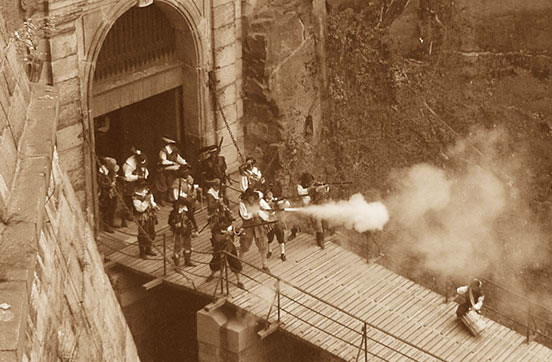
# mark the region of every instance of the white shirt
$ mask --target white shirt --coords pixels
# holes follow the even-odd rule
[[[133,204],[135,208],[138,212],[145,212],[150,206],[156,209],[157,205],[155,202],[152,194],[149,194],[143,201],[137,198],[133,198]],[[147,191],[146,190],[137,192],[135,193],[140,196],[145,196]]]
[[[468,294],[467,296],[468,290],[468,286],[462,286],[458,288],[457,289],[457,293],[460,295],[465,296],[469,298]],[[485,297],[483,296],[479,296],[477,303],[472,307],[477,311],[478,311],[482,308],[483,302]]]
[[[269,210],[270,208],[264,199],[260,198],[257,203],[251,205],[245,202],[241,201],[240,204],[240,208],[239,212],[242,219],[246,220],[250,220],[256,216],[260,217],[264,221],[269,221],[270,218],[268,212],[263,210]]]
[[[159,154],[160,164],[167,167],[163,168],[166,170],[178,170],[181,165],[187,165],[187,161],[180,156],[180,154],[176,154],[176,160],[175,162],[168,160],[168,156],[175,152],[171,146],[171,144],[167,144],[160,150]]]
[[[303,196],[304,197],[301,197],[303,204],[304,205],[306,206],[310,204],[311,202],[311,197],[309,196],[304,196],[305,195],[309,195],[308,188],[304,188],[301,184],[298,184],[297,187],[297,193],[299,196]]]
[[[138,175],[133,174],[135,170],[136,172],[137,166],[136,159],[134,155],[132,155],[126,160],[122,167],[125,181],[131,182],[136,181],[139,179]],[[148,179],[149,173],[149,172],[147,168],[143,167],[144,169],[144,177]]]
[[[212,196],[213,196],[214,199],[218,201],[220,199],[219,192],[220,191],[217,191],[213,188],[212,187],[210,188],[209,189],[207,193]]]

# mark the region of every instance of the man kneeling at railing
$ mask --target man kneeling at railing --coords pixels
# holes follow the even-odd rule
[[[244,284],[240,280],[240,273],[242,269],[242,265],[240,261],[237,257],[237,250],[234,244],[234,238],[240,234],[240,232],[235,230],[234,229],[230,220],[224,218],[216,219],[211,231],[212,236],[211,241],[213,249],[213,257],[209,264],[211,272],[207,279],[207,283],[213,280],[217,271],[220,271],[223,262],[227,261],[231,271],[235,274],[237,281],[237,286],[242,289],[245,289]]]
[[[481,288],[482,284],[480,280],[475,279],[468,285],[457,288],[457,293],[462,296],[464,296],[464,301],[457,308],[456,313],[458,318],[463,322],[473,335],[478,336],[486,327],[486,323],[480,318],[479,313],[483,305],[483,302],[485,297]]]

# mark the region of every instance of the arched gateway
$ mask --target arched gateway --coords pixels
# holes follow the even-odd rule
[[[202,131],[202,86],[198,72],[201,62],[200,40],[194,36],[197,32],[196,25],[184,8],[179,8],[169,2],[158,1],[146,7],[130,6],[122,7],[113,17],[112,23],[99,31],[97,45],[90,50],[94,61],[88,81],[88,103],[91,133],[97,155],[114,157],[121,161],[128,156],[130,147],[134,145],[144,151],[153,160],[161,145],[160,137],[166,134],[181,142],[185,152],[192,154],[199,144]],[[181,7],[181,2],[176,3]]]
[[[243,115],[241,49],[241,0],[212,1],[208,0],[86,0],[70,1],[50,1],[47,14],[52,23],[52,30],[49,34],[50,62],[50,82],[60,90],[60,111],[57,136],[57,149],[62,167],[68,174],[77,196],[91,223],[95,223],[97,213],[96,155],[115,157],[121,163],[128,156],[132,145],[140,148],[150,156],[154,169],[161,136],[167,134],[180,142],[186,156],[193,158],[196,150],[224,138],[222,149],[231,169],[236,169],[239,163],[238,155],[226,130],[231,129],[238,143],[243,145],[243,129],[240,121]],[[223,121],[220,112],[214,113],[213,101],[215,93],[209,89],[209,73],[215,81],[216,92],[229,127]]]

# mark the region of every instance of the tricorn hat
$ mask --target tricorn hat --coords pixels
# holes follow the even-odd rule
[[[208,145],[210,146],[206,146],[199,149],[199,153],[212,153],[220,151],[218,145]]]
[[[252,188],[250,187],[246,189],[240,196],[241,199],[244,200],[251,196],[253,196],[257,199],[259,198],[259,194]]]

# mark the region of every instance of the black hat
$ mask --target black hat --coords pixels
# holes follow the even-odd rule
[[[311,174],[307,172],[306,172],[302,174],[300,178],[300,183],[303,187],[307,187],[311,185],[312,184],[314,180],[314,176]]]
[[[241,199],[244,200],[251,196],[254,196],[257,200],[259,197],[259,195],[253,188],[249,187],[251,188],[247,188],[240,196]]]
[[[140,188],[148,187],[148,183],[146,179],[142,178],[139,178],[136,182],[136,187],[137,189]]]

